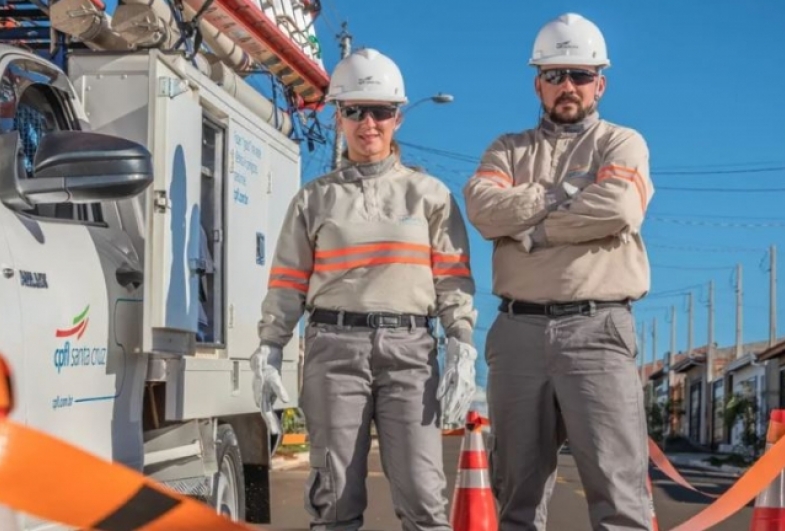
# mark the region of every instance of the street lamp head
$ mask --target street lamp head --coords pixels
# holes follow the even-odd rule
[[[441,93],[441,92],[429,98],[435,103],[441,104],[446,103],[450,103],[454,100],[454,96],[450,94]]]

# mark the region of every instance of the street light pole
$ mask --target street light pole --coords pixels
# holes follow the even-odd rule
[[[340,164],[342,157],[343,133],[336,127],[334,136],[332,162],[332,169],[336,169]],[[344,59],[350,55],[351,51],[351,44],[352,36],[347,30],[347,24],[345,21],[342,25],[342,31],[337,37],[340,43],[341,55],[341,59]]]
[[[435,95],[423,98],[403,108],[403,113],[405,114],[411,111],[412,109],[421,104],[429,101],[438,104],[445,104],[450,103],[454,101],[454,96],[450,94],[440,92]]]

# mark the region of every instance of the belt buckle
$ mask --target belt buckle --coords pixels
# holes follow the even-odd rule
[[[546,312],[549,316],[558,317],[575,314],[579,314],[583,313],[583,304],[576,302],[571,303],[552,304],[546,307]]]
[[[563,305],[557,304],[550,304],[546,306],[545,311],[546,315],[554,317],[561,317],[567,313],[567,305],[561,304]]]
[[[367,317],[367,325],[371,328],[397,328],[402,326],[402,315],[379,312],[376,313],[369,313]]]

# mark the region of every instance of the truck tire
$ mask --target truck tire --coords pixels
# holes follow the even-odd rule
[[[235,521],[241,522],[245,521],[245,490],[242,460],[238,441],[235,433],[230,424],[220,424],[217,429],[216,446],[216,455],[218,466],[218,471],[214,478],[213,498],[212,502],[217,512]]]

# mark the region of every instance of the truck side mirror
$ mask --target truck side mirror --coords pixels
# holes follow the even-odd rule
[[[7,170],[0,177],[0,197],[9,207],[20,210],[28,209],[37,204],[69,202],[82,203],[123,199],[135,196],[145,190],[153,181],[153,166],[151,154],[144,146],[126,139],[97,133],[80,131],[62,131],[47,133],[42,137],[34,158],[33,178],[21,178],[20,153],[18,132],[14,131],[0,135],[0,168]]]

